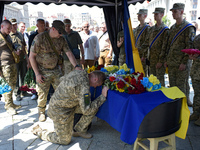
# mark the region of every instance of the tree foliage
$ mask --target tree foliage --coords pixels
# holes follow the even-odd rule
[[[32,31],[36,31],[34,30],[38,27],[34,26],[31,26],[33,27],[28,27],[27,30],[27,32]]]
[[[163,23],[169,27],[171,24],[171,22],[169,18],[168,19],[166,14],[162,19]]]

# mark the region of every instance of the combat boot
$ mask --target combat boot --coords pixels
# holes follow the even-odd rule
[[[6,112],[11,115],[13,115],[17,114],[16,110],[12,107],[10,106],[6,108]]]
[[[196,113],[193,113],[190,117],[190,121],[196,121],[199,117],[200,116]]]
[[[93,135],[87,132],[74,132],[73,130],[72,136],[75,137],[81,137],[87,139],[93,138],[92,137]]]
[[[31,132],[35,135],[39,136],[39,138],[42,132],[42,128],[38,125],[34,127],[33,128]]]
[[[39,121],[42,122],[46,121],[45,111],[40,111],[39,109]]]
[[[193,123],[198,126],[200,126],[200,115],[198,119],[199,120],[197,120]]]

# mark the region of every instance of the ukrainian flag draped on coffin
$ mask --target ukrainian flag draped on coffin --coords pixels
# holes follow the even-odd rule
[[[124,0],[124,20],[123,24],[124,32],[124,41],[126,57],[126,63],[129,68],[133,68],[135,72],[140,72],[144,73],[144,72],[141,61],[138,51],[138,50],[135,46],[135,41],[132,28],[131,21],[128,8],[127,0]]]

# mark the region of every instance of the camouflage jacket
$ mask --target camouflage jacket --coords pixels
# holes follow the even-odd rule
[[[76,108],[80,108],[82,113],[84,114],[88,114],[95,113],[98,109],[104,102],[107,99],[102,95],[101,94],[98,98],[91,102],[91,96],[90,92],[89,79],[88,75],[86,71],[75,70],[61,78],[61,82],[54,93],[51,99],[49,104],[48,115],[52,120],[62,122],[60,123],[65,123],[66,120],[69,115],[74,115],[74,112]]]
[[[195,27],[193,26],[187,27],[176,39],[171,45],[171,43],[175,35],[184,27],[189,23],[183,19],[183,22],[179,25],[174,24],[170,29],[169,32],[169,36],[167,49],[168,51],[167,60],[167,64],[173,66],[180,66],[180,64],[184,64],[187,65],[189,56],[187,56],[189,55],[180,51],[183,49],[188,49],[193,47],[193,41],[195,34]]]
[[[144,57],[148,54],[145,54],[143,49],[141,49],[141,46],[145,41],[147,37],[149,29],[150,26],[146,27],[145,29],[139,37],[137,43],[136,47],[138,48],[139,53],[140,57]],[[142,27],[140,25],[136,27],[133,31],[135,40],[135,42],[138,36],[142,30],[147,24],[146,22]]]
[[[200,80],[200,57],[199,57],[195,60],[193,60],[193,62],[191,70],[191,77],[196,80]],[[194,47],[195,49],[199,49],[200,51],[200,34],[196,36],[194,40]]]

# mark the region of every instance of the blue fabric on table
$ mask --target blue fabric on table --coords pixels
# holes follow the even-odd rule
[[[146,114],[147,114],[154,108],[162,103],[167,102],[173,100],[168,98],[164,95],[162,91],[149,92],[145,92],[141,94],[132,94],[122,93],[115,91],[109,90],[108,92],[107,101],[100,107],[98,112],[96,116],[105,121],[118,131],[121,132],[121,140],[129,144],[133,144],[137,137],[137,133],[139,129],[141,123]],[[95,97],[98,97],[99,92],[99,90],[96,90],[96,92]]]

